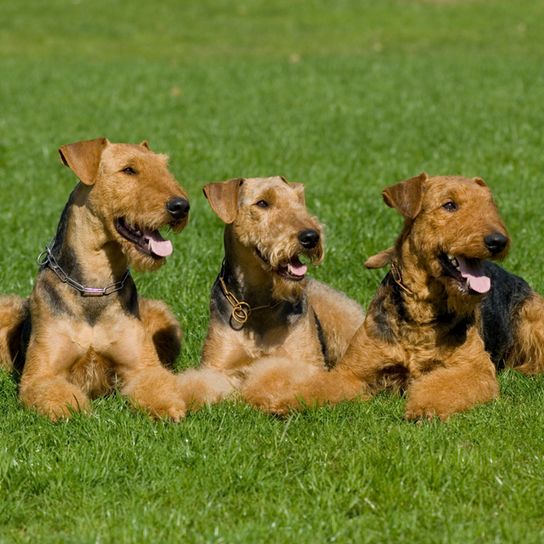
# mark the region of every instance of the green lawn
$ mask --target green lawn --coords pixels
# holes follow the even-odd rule
[[[188,229],[174,239],[175,254],[159,273],[136,276],[142,295],[167,300],[184,326],[185,342],[179,368],[197,366],[208,317],[208,293],[222,260],[222,227],[200,194],[203,183],[238,176],[283,175],[306,184],[308,206],[327,226],[327,258],[314,275],[367,304],[382,275],[362,269],[366,257],[392,243],[402,221],[381,203],[380,189],[422,171],[483,177],[493,189],[515,244],[505,265],[543,293],[544,63],[544,2],[540,0],[352,0],[134,1],[2,0],[0,14],[0,291],[29,294],[36,271],[36,257],[51,237],[75,178],[59,161],[56,149],[64,143],[106,135],[111,141],[149,141],[153,149],[170,154],[172,170],[191,196],[192,216]],[[542,542],[544,538],[544,377],[531,380],[509,371],[501,376],[502,399],[442,423],[405,423],[402,399],[385,394],[368,403],[317,409],[282,420],[267,417],[241,404],[231,403],[202,410],[179,425],[150,421],[117,396],[95,401],[93,413],[56,425],[20,407],[14,377],[0,373],[0,542],[415,542]]]

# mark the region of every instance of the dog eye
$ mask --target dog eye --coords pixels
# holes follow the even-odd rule
[[[256,202],[255,205],[260,207],[263,208],[267,208],[269,207],[269,203],[267,201],[263,200],[260,200]]]
[[[137,173],[135,169],[131,167],[126,167],[121,171],[125,174],[130,175],[136,175]]]
[[[458,208],[457,204],[453,201],[450,200],[443,204],[442,207],[449,212],[453,212],[457,210]]]

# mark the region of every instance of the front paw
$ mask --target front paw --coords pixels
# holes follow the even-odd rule
[[[405,412],[405,418],[408,420],[418,420],[422,421],[425,420],[429,421],[437,417],[444,422],[446,420],[457,411],[450,406],[431,403],[433,402],[426,398],[424,401],[420,401],[413,399],[408,399]]]
[[[298,402],[296,404],[289,400],[276,398],[270,395],[264,394],[247,389],[242,391],[242,396],[245,401],[252,406],[266,413],[281,416],[286,415],[289,411],[298,407]]]
[[[289,390],[288,384],[282,380],[276,381],[267,380],[263,383],[262,381],[250,378],[241,388],[241,395],[244,400],[253,407],[273,415],[285,415],[289,412],[295,409],[300,409],[301,405],[297,399],[295,393]]]
[[[83,406],[75,399],[71,401],[50,402],[44,405],[36,407],[37,411],[43,415],[47,416],[52,421],[56,421],[68,419],[75,413],[82,411],[86,411],[88,407],[86,402]]]
[[[24,385],[21,389],[21,399],[24,405],[47,417],[52,421],[56,421],[69,418],[74,413],[82,411],[88,411],[90,407],[89,399],[77,388],[71,384],[63,382],[59,380],[55,380],[54,382],[37,385]]]
[[[196,369],[189,369],[177,375],[177,379],[183,396],[191,410],[195,410],[204,405],[209,405],[218,403],[230,397],[232,397],[235,391],[235,387],[230,379],[223,373],[214,369],[204,367]]]
[[[175,422],[179,422],[186,416],[186,405],[184,401],[180,399],[172,399],[169,401],[165,401],[159,404],[145,407],[145,410],[153,417],[157,419],[163,419]]]

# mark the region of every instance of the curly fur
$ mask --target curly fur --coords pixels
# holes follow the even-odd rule
[[[20,385],[20,397],[23,403],[54,420],[90,408],[90,399],[109,393],[116,385],[137,406],[153,416],[178,420],[186,414],[185,391],[179,380],[160,363],[171,366],[180,350],[181,332],[176,319],[164,303],[139,299],[131,275],[127,277],[122,289],[106,296],[98,297],[83,296],[58,277],[50,266],[42,265],[31,294],[27,300],[11,297],[0,297],[0,360],[5,368],[10,369],[19,362],[24,363]],[[102,138],[63,146],[59,151],[63,162],[81,179],[70,197],[61,218],[51,252],[59,265],[75,281],[88,286],[106,286],[119,281],[129,266],[141,270],[154,270],[164,264],[166,257],[139,249],[136,243],[121,235],[116,226],[121,219],[142,232],[167,227],[179,232],[187,223],[187,216],[175,215],[165,206],[174,199],[181,203],[187,196],[168,170],[166,157],[152,152],[147,145],[113,144]]]
[[[269,178],[237,179],[205,186],[205,193],[213,209],[225,223],[225,260],[220,274],[227,288],[237,299],[248,303],[252,310],[245,324],[232,323],[232,307],[227,300],[219,278],[212,289],[210,323],[203,351],[201,368],[184,374],[188,388],[194,391],[193,407],[237,393],[254,405],[258,395],[267,390],[268,384],[258,379],[269,368],[283,384],[312,375],[315,369],[333,366],[340,359],[363,317],[361,307],[346,296],[323,284],[305,277],[291,278],[281,273],[285,264],[303,254],[314,263],[322,262],[324,252],[322,228],[316,218],[309,214],[305,206],[303,186],[280,177]],[[312,247],[304,247],[300,238],[302,232],[312,230],[318,238]]]
[[[504,225],[488,188],[481,178],[468,179],[454,176],[432,177],[423,174],[384,189],[384,201],[403,215],[405,224],[394,248],[382,252],[366,261],[368,267],[380,267],[390,263],[392,268],[372,301],[364,322],[354,336],[342,360],[329,372],[317,370],[305,379],[288,382],[277,378],[273,369],[263,371],[259,381],[267,383],[267,390],[258,397],[257,404],[269,411],[279,413],[313,404],[333,403],[353,398],[366,398],[387,387],[407,393],[406,417],[410,419],[437,417],[444,418],[496,398],[499,392],[495,369],[481,334],[480,305],[484,297],[468,287],[460,274],[450,273],[444,264],[444,257],[459,256],[480,264],[485,259],[502,259],[508,251],[509,240]],[[541,325],[529,333],[529,324],[537,321],[538,310],[542,316],[540,298],[532,298],[519,313],[517,344],[511,356],[523,349],[527,356],[541,361]],[[499,237],[500,245],[492,251],[486,237],[491,235]]]

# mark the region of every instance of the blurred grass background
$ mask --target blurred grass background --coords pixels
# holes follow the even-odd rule
[[[514,242],[506,266],[544,293],[541,270],[544,97],[544,3],[540,0],[342,0],[332,3],[319,0],[173,1],[3,1],[0,7],[0,241],[0,290],[28,294],[36,272],[35,259],[52,235],[75,178],[58,160],[59,145],[105,135],[113,142],[149,140],[152,149],[170,154],[172,171],[191,196],[190,226],[174,240],[175,254],[158,273],[136,276],[142,295],[167,300],[182,323],[186,339],[179,367],[196,366],[206,329],[209,291],[222,258],[222,227],[200,194],[203,183],[238,176],[283,175],[306,184],[307,204],[327,227],[327,258],[314,275],[367,304],[383,274],[362,269],[365,257],[391,244],[402,221],[380,201],[382,187],[424,171],[484,177],[493,190]],[[385,395],[368,404],[317,410],[282,421],[268,418],[238,404],[214,407],[191,416],[181,425],[156,424],[131,411],[118,396],[96,401],[93,416],[78,416],[66,424],[53,425],[19,407],[14,379],[1,374],[0,479],[0,541],[133,542],[155,541],[220,542],[394,542],[541,542],[544,536],[542,409],[544,381],[506,373],[501,377],[502,399],[444,424],[414,425],[402,421],[402,400]]]

